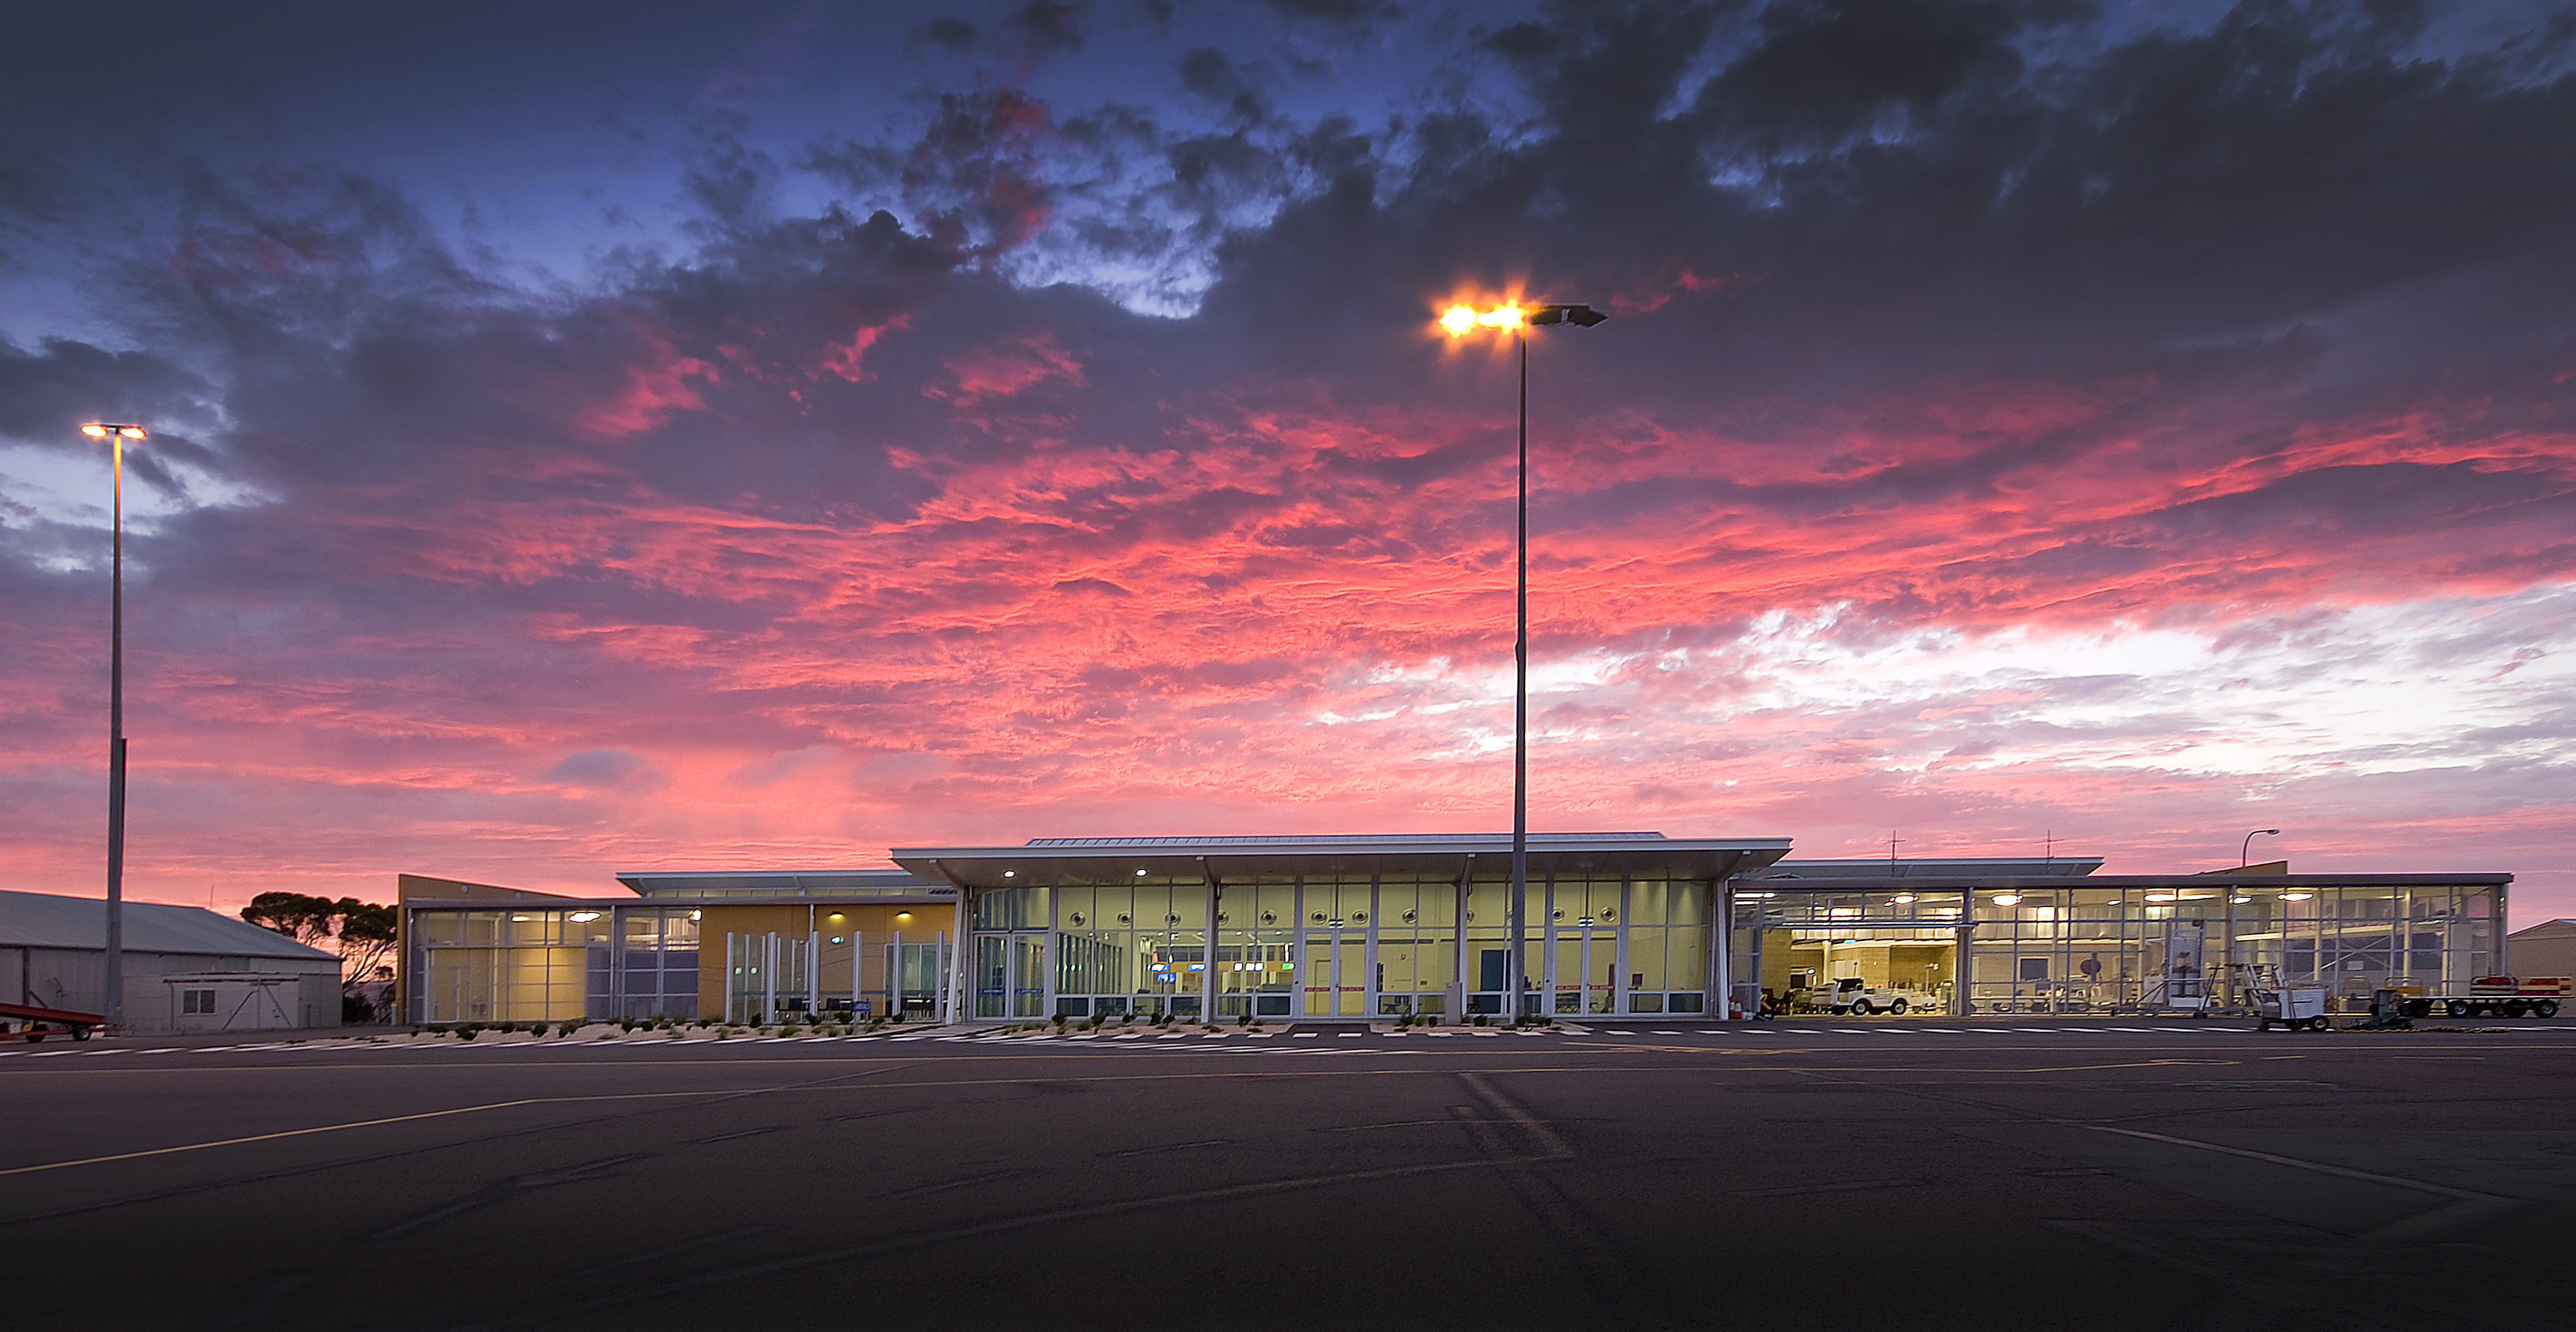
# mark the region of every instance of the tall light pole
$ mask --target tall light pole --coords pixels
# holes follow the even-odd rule
[[[1481,327],[1508,328],[1515,338],[1518,366],[1518,493],[1517,497],[1514,785],[1507,991],[1510,1016],[1515,1025],[1523,1019],[1527,854],[1528,482],[1528,326],[1568,324],[1590,328],[1608,317],[1585,304],[1504,305],[1480,312],[1465,306],[1452,307],[1438,322],[1455,338]],[[1584,977],[1584,993],[1589,994],[1589,976]]]
[[[123,1018],[121,889],[124,849],[127,744],[122,728],[122,675],[121,504],[122,452],[126,441],[146,439],[148,431],[136,424],[93,422],[80,427],[87,436],[110,440],[112,453],[112,553],[109,788],[103,1015],[109,1028],[121,1028]]]
[[[2243,868],[2249,864],[2251,838],[2257,835],[2279,835],[2282,831],[2276,828],[2249,831],[2245,836],[2240,852],[2239,869]]]

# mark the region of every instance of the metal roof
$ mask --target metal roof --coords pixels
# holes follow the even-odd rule
[[[130,952],[290,959],[339,963],[335,956],[243,920],[195,907],[127,900],[123,906],[123,950]],[[105,950],[105,900],[0,890],[0,946]]]
[[[1024,845],[1035,848],[1106,848],[1196,846],[1414,845],[1440,847],[1461,846],[1471,849],[1494,840],[1496,834],[1345,834],[1255,835],[1032,838]],[[1526,836],[1530,846],[1545,842],[1668,841],[1660,831],[1659,832],[1533,833]]]
[[[869,868],[863,869],[652,871],[619,872],[614,877],[639,895],[656,898],[708,894],[767,892],[782,896],[842,893],[859,893],[874,896],[953,892],[944,879],[923,879],[904,869]]]
[[[1040,839],[1016,846],[894,847],[891,858],[915,874],[982,890],[1024,884],[1048,874],[1097,873],[1109,866],[1146,873],[1226,879],[1266,876],[1411,872],[1452,876],[1472,866],[1480,880],[1508,863],[1512,838],[1506,833]],[[1531,833],[1527,840],[1531,875],[1574,870],[1610,870],[1693,879],[1718,879],[1753,871],[1785,855],[1791,844],[1787,838],[1672,838],[1655,832]]]
[[[2498,872],[2466,872],[2443,874],[2360,874],[2317,873],[2276,875],[2212,872],[2162,875],[2088,875],[2077,873],[2006,875],[1915,875],[1905,879],[1906,890],[1969,891],[1990,889],[2035,890],[2051,888],[2125,889],[2242,887],[2249,888],[2408,887],[2500,887],[2510,884],[2514,875]],[[1891,882],[1886,874],[1829,878],[1775,879],[1760,875],[1740,876],[1737,891],[1774,890],[1785,892],[1865,892],[1886,890]]]
[[[1758,878],[1841,879],[1911,879],[1930,876],[2068,876],[2093,874],[2105,861],[2100,857],[1966,857],[1956,858],[1916,857],[1891,861],[1886,857],[1841,859],[1781,860],[1756,874]]]

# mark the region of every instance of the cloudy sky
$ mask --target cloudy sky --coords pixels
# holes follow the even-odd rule
[[[1513,376],[1506,340],[1443,340],[1431,320],[1456,300],[1589,301],[1614,317],[1531,339],[1534,826],[1796,837],[1800,855],[2071,852],[2135,873],[2229,866],[2246,831],[2301,870],[2516,872],[2516,925],[2576,912],[2576,9],[2569,4],[1447,4],[1426,0],[342,5],[12,2],[0,73],[0,867],[10,888],[97,893],[103,800],[109,474],[81,420],[132,418],[155,432],[129,461],[128,586],[133,896],[228,905],[269,887],[384,898],[401,870],[596,893],[617,869],[873,862],[888,846],[1095,833],[1497,830],[1509,823]]]

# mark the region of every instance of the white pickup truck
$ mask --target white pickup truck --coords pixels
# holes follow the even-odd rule
[[[1909,1010],[1909,1001],[1904,994],[1891,988],[1870,986],[1860,978],[1844,978],[1802,990],[1799,1006],[1811,1011],[1824,1011],[1839,1016],[1847,1014],[1864,1016],[1879,1012],[1903,1014]]]

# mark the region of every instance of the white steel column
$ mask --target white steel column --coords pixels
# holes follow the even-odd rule
[[[1619,901],[1620,917],[1615,935],[1615,957],[1611,1009],[1615,1014],[1626,1014],[1629,1010],[1629,990],[1631,954],[1630,947],[1632,916],[1632,882],[1630,872],[1622,869]]]
[[[1558,991],[1558,959],[1555,949],[1555,939],[1559,930],[1558,913],[1554,905],[1555,869],[1552,864],[1544,876],[1542,907],[1540,915],[1542,955],[1538,988],[1542,997],[1540,1011],[1542,1015],[1552,1015],[1556,1010],[1556,998]]]
[[[1704,917],[1711,956],[1707,982],[1711,992],[1703,1001],[1703,1014],[1713,1011],[1717,1021],[1732,1021],[1732,944],[1733,908],[1730,879],[1717,879],[1704,886]]]
[[[1379,965],[1379,925],[1382,913],[1380,903],[1382,870],[1374,866],[1370,873],[1369,918],[1365,925],[1363,937],[1363,985],[1362,1018],[1373,1021],[1380,1014],[1381,1000],[1380,995],[1382,971]]]
[[[1469,981],[1470,935],[1468,913],[1474,854],[1469,852],[1463,858],[1462,869],[1456,882],[1452,918],[1453,922],[1454,984],[1453,991],[1457,997],[1457,1011],[1446,1016],[1446,1021],[1463,1024],[1467,1018],[1468,994],[1476,987]]]
[[[1217,997],[1219,990],[1217,974],[1217,958],[1220,930],[1218,918],[1222,896],[1214,874],[1203,856],[1196,858],[1203,879],[1204,899],[1205,942],[1203,946],[1200,1020],[1203,1024],[1215,1022],[1217,1015]]]

